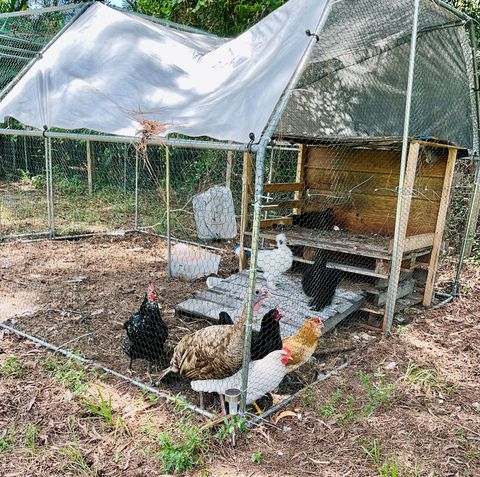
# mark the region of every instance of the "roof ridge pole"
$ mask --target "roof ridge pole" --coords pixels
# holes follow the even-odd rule
[[[37,54],[25,67],[20,70],[17,74],[4,88],[0,93],[0,102],[8,93],[21,79],[33,66],[38,60],[63,33],[92,5],[96,2],[88,2],[83,5],[66,25],[63,26],[52,38]],[[71,7],[72,10],[78,7]]]
[[[397,204],[395,228],[391,265],[385,310],[383,329],[386,336],[390,334],[394,313],[403,252],[402,221],[402,208],[403,200],[406,194],[411,194],[411,191],[404,191],[409,141],[410,118],[412,99],[417,39],[420,0],[415,0],[412,26],[411,43],[409,62],[408,80],[407,85],[403,136],[401,156],[399,184],[397,199]]]
[[[255,288],[261,214],[261,205],[263,193],[265,156],[266,150],[277,128],[290,99],[306,67],[314,46],[329,14],[333,0],[326,0],[326,4],[317,23],[314,35],[310,34],[310,41],[287,86],[276,105],[267,125],[263,132],[257,147],[252,147],[252,151],[256,152],[255,171],[254,210],[252,225],[250,269],[248,277],[247,302],[247,314],[246,329],[243,352],[241,391],[240,414],[245,416],[248,381],[253,314],[253,301]]]
[[[77,4],[72,4],[60,6],[44,7],[44,8],[21,10],[20,11],[8,12],[0,14],[0,19],[16,17],[22,17],[41,14],[46,13],[55,13],[60,11],[73,10],[83,7],[87,5],[90,5],[95,2],[90,1],[90,2],[81,3]]]

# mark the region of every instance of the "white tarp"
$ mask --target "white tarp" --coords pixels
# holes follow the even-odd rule
[[[203,136],[246,143],[251,131],[259,138],[277,102],[288,83],[308,44],[305,29],[316,30],[327,0],[291,0],[234,40],[226,40],[207,35],[181,32],[108,7],[98,2],[91,6],[55,42],[0,103],[0,118],[13,117],[25,124],[38,128],[87,129],[108,133],[132,136],[140,134],[144,120],[161,122],[164,126],[162,135],[174,132],[192,136]]]

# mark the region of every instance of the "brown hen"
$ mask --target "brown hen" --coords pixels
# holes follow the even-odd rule
[[[286,338],[283,341],[283,346],[289,349],[292,353],[287,364],[286,369],[287,373],[290,373],[308,361],[315,351],[320,337],[322,333],[323,323],[320,318],[309,318],[302,326],[297,334]]]
[[[234,325],[216,325],[207,327],[185,336],[180,341],[175,348],[169,367],[161,373],[160,380],[169,373],[178,373],[189,380],[214,379],[221,379],[232,375],[241,367],[245,333],[245,325],[247,317],[247,305],[245,301],[241,316]],[[254,313],[256,313],[265,299],[268,295],[268,291],[256,292],[254,299]]]

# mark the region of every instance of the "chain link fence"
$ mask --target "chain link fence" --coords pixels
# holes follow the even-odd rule
[[[137,379],[153,384],[172,397],[178,393],[212,413],[224,407],[223,395],[235,408],[238,388],[244,391],[246,405],[272,410],[305,386],[315,382],[364,347],[375,331],[391,331],[393,311],[401,324],[413,306],[437,304],[455,292],[476,194],[475,180],[477,165],[473,153],[477,147],[471,56],[464,21],[432,1],[410,2],[335,1],[332,11],[267,148],[205,142],[197,147],[187,140],[182,147],[141,138],[126,139],[64,133],[1,130],[0,139],[0,238],[41,234],[85,239],[72,241],[6,242],[1,264],[7,279],[5,314],[9,326],[124,375],[128,367]],[[25,20],[47,32],[39,41],[43,45],[66,24],[40,18]],[[4,73],[11,80],[22,65],[11,63]],[[416,26],[417,47],[412,51],[412,26]],[[9,23],[9,35],[17,36]]]

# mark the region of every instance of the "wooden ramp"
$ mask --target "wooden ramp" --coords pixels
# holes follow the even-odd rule
[[[313,311],[309,308],[307,296],[303,293],[300,275],[287,274],[283,276],[276,290],[271,291],[271,296],[264,303],[258,314],[254,324],[254,329],[259,329],[261,319],[268,310],[276,306],[282,308],[281,330],[282,338],[296,333],[308,317],[320,317],[324,322],[324,332],[330,331],[339,323],[349,315],[361,307],[365,299],[364,294],[360,291],[353,291],[341,288],[341,286],[337,289],[331,305],[318,312]],[[196,297],[185,301],[176,306],[177,314],[206,318],[217,321],[220,312],[225,311],[230,314],[234,321],[239,317],[247,293],[248,277],[248,271],[242,271],[225,279],[215,287],[199,293]],[[257,273],[257,287],[266,287],[266,282],[262,273]]]

